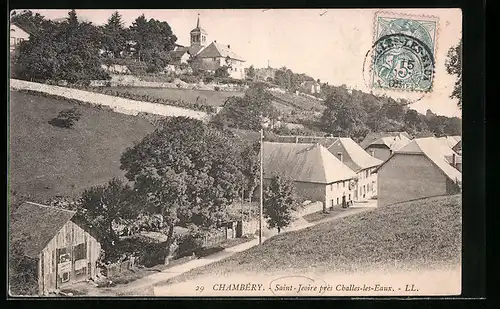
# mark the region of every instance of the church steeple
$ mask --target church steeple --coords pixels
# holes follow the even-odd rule
[[[200,26],[200,14],[198,14],[196,28],[193,29],[190,33],[190,38],[191,46],[205,46],[205,45],[207,41],[207,32],[203,29]]]

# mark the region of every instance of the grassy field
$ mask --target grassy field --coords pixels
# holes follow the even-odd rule
[[[317,272],[361,272],[375,269],[408,271],[423,267],[428,268],[460,265],[461,249],[461,196],[448,196],[421,200],[394,205],[320,224],[303,230],[282,234],[265,241],[263,245],[234,255],[226,259],[191,271],[163,283],[177,283],[200,277],[234,275],[240,273],[269,273],[288,272],[292,273]]]
[[[229,96],[242,96],[245,94],[241,92],[228,92],[204,90],[192,90],[182,89],[160,88],[135,87],[111,87],[107,89],[124,93],[132,93],[138,95],[146,95],[152,98],[175,100],[182,100],[186,102],[205,104],[211,106],[221,106]]]
[[[9,173],[11,188],[18,193],[29,193],[35,197],[44,199],[54,195],[77,195],[89,186],[104,183],[113,177],[123,177],[124,172],[120,170],[120,158],[123,151],[134,143],[139,141],[148,133],[153,131],[153,126],[147,121],[139,117],[130,116],[86,106],[78,106],[78,110],[82,113],[81,119],[70,129],[61,128],[50,125],[48,121],[55,117],[62,110],[76,106],[68,101],[47,98],[40,96],[11,91],[10,110],[10,168]]]

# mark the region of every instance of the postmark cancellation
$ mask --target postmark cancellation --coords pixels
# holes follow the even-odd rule
[[[375,33],[372,51],[371,70],[371,88],[401,91],[430,92],[432,88],[434,74],[438,27],[438,18],[430,16],[417,16],[379,12],[375,16]]]

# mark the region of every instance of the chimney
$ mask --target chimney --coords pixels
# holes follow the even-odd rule
[[[342,152],[338,152],[337,155],[340,161],[343,162],[343,157]]]

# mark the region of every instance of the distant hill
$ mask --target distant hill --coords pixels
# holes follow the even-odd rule
[[[10,165],[9,174],[11,189],[19,193],[28,193],[35,197],[43,199],[56,195],[78,196],[84,189],[94,185],[103,184],[113,177],[124,177],[124,172],[120,170],[120,158],[122,153],[126,148],[141,140],[145,135],[154,130],[153,125],[144,119],[87,106],[78,106],[78,110],[82,113],[82,117],[71,129],[67,129],[51,126],[48,122],[58,114],[61,110],[74,107],[74,103],[15,91],[11,91],[10,110]]]
[[[412,271],[440,267],[460,267],[461,251],[461,195],[423,199],[389,206],[324,223],[302,230],[282,234],[265,241],[262,246],[257,246],[218,262],[191,271],[168,281],[174,283],[192,280],[200,276],[227,276],[245,273],[266,273],[283,272],[299,274],[305,271],[334,272],[368,271],[376,269]]]

